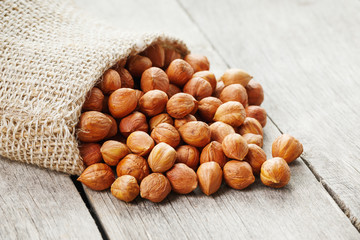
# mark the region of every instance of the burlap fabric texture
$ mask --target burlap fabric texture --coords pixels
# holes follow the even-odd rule
[[[85,13],[81,11],[69,0],[32,0],[16,0],[12,1],[0,1],[0,155],[11,159],[70,174],[80,174],[84,168],[79,152],[75,129],[81,113],[81,108],[87,93],[96,83],[104,72],[120,60],[142,51],[151,44],[158,43],[172,47],[184,54],[188,52],[184,43],[178,39],[161,34],[152,33],[144,34],[125,33],[110,27],[98,20],[91,18]]]

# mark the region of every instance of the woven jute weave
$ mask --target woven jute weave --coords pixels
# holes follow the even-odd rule
[[[188,49],[182,41],[164,34],[152,33],[145,34],[125,33],[118,29],[114,29],[99,20],[90,17],[79,9],[70,0],[32,0],[0,1],[0,155],[11,159],[70,174],[80,174],[84,168],[79,152],[75,129],[81,113],[81,108],[87,93],[96,83],[104,72],[120,60],[144,50],[147,46],[157,43],[175,48],[183,54],[187,53]]]

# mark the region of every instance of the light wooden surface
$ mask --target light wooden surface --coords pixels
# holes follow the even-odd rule
[[[124,1],[108,0],[98,1],[74,0],[82,8],[122,29],[130,31],[165,31],[183,39],[193,52],[207,55],[211,63],[211,69],[218,77],[227,67],[240,67],[251,73],[264,87],[266,95],[264,105],[274,123],[269,120],[265,130],[264,148],[270,158],[271,143],[281,132],[287,132],[299,138],[304,144],[303,160],[299,159],[291,165],[292,177],[289,185],[283,189],[277,190],[265,187],[258,181],[245,191],[236,191],[223,186],[219,192],[208,198],[198,190],[187,196],[170,194],[162,204],[156,204],[140,199],[128,204],[118,201],[108,192],[95,192],[85,187],[87,206],[68,176],[1,159],[0,164],[0,239],[108,239],[323,239],[359,239],[360,197],[359,126],[360,85],[356,82],[360,72],[360,24],[360,2],[356,0],[343,2],[319,0],[275,1],[256,0],[252,1],[208,1],[144,0]]]

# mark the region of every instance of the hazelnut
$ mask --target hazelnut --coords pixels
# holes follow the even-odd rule
[[[103,101],[103,106],[101,112],[106,113],[110,113],[108,105],[108,102],[109,96],[105,95]]]
[[[142,77],[141,75],[141,80],[140,84],[142,91],[146,92],[157,89],[162,91],[167,92],[169,88],[169,81],[168,77],[165,72],[161,69],[156,67],[151,67],[143,72]]]
[[[79,177],[77,180],[81,182],[88,187],[93,190],[98,190],[96,191],[104,190],[110,187],[113,182],[114,182],[115,178],[114,174],[111,168],[107,165],[103,163],[96,163],[87,167]]]
[[[162,202],[171,191],[171,185],[169,181],[163,174],[159,173],[153,173],[148,176],[144,178],[140,185],[140,193],[141,197],[149,200],[153,202]]]
[[[260,147],[264,146],[263,145],[263,137],[260,135],[251,133],[247,133],[241,136],[246,140],[246,142],[249,144],[255,144],[259,146]]]
[[[197,186],[198,185],[197,176],[194,170],[186,165],[182,163],[176,163],[170,170],[166,172],[166,176],[170,182],[173,191],[180,194],[187,194],[193,191]]]
[[[144,113],[146,115],[150,117],[151,117],[163,112],[166,106],[168,99],[168,98],[165,92],[158,90],[151,90],[146,93],[141,97],[139,101],[140,111]]]
[[[180,146],[176,149],[177,153],[177,157],[176,162],[179,163],[183,163],[194,170],[196,170],[199,163],[199,152],[197,148],[190,145],[184,145]]]
[[[200,156],[200,164],[202,164],[206,162],[210,162],[212,161],[217,162],[220,166],[222,169],[227,161],[227,158],[224,153],[222,148],[222,144],[218,142],[214,141],[213,141],[211,142],[203,148],[203,149]]]
[[[248,99],[246,89],[240,84],[232,84],[227,86],[223,89],[223,90],[220,95],[220,100],[225,103],[225,102],[232,101],[236,101],[240,102],[245,108],[248,104]]]
[[[265,127],[267,119],[266,117],[266,113],[265,109],[259,106],[251,105],[245,108],[246,114],[247,117],[251,117],[257,119],[263,128],[264,127]]]
[[[168,98],[170,98],[176,94],[181,92],[181,89],[175,85],[173,84],[169,84],[169,88],[167,92]]]
[[[127,58],[124,58],[120,60],[116,63],[114,68],[117,70],[121,68],[124,68],[126,64],[127,60]]]
[[[292,136],[288,134],[284,134],[275,139],[275,140],[272,145],[272,156],[275,157],[280,157],[284,159],[287,163],[290,163],[296,159],[301,155],[303,151],[303,147],[301,143],[295,138]]]
[[[135,90],[135,94],[137,102],[137,108],[136,106],[135,110],[138,111],[140,107],[139,106],[139,102],[140,98],[144,95],[144,92],[140,90],[134,89]]]
[[[245,120],[241,126],[240,125],[239,132],[242,136],[243,135],[247,133],[251,133],[256,134],[263,136],[263,129],[261,125],[255,118],[247,117],[246,116]]]
[[[153,139],[145,132],[141,131],[135,131],[128,136],[126,144],[130,149],[133,153],[143,156],[147,155],[153,148],[155,144]]]
[[[217,82],[217,81],[214,74],[212,72],[208,71],[200,71],[195,73],[194,73],[193,77],[200,77],[208,81],[210,84],[212,88],[213,93],[214,92],[216,88]]]
[[[153,172],[164,172],[170,169],[174,164],[176,160],[176,152],[174,148],[173,148],[169,145],[163,142],[161,142],[154,147],[150,153],[150,154],[148,158],[148,163],[150,167]]]
[[[203,147],[208,144],[211,140],[210,128],[209,127],[205,122],[197,121],[192,121],[185,124],[178,129],[182,139],[188,144],[197,147]]]
[[[91,90],[87,95],[87,96],[82,108],[83,111],[101,111],[103,107],[104,96],[102,92],[99,88],[94,87]]]
[[[171,117],[176,118],[182,118],[191,113],[195,107],[195,103],[196,101],[192,95],[185,93],[177,93],[169,99],[166,106],[167,112]]]
[[[223,173],[221,168],[218,163],[214,162],[207,162],[200,165],[197,171],[198,182],[201,189],[206,195],[210,195],[214,193],[220,188],[222,181],[222,177]]]
[[[216,88],[213,94],[214,97],[219,98],[222,91],[225,87],[225,83],[224,85],[223,81],[220,80],[218,81],[217,82]]]
[[[231,134],[235,133],[235,131],[233,127],[225,123],[221,122],[214,122],[208,127],[210,127],[211,139],[220,143],[222,143],[224,138],[228,135]]]
[[[126,69],[122,67],[120,68],[118,68],[117,71],[120,76],[121,82],[121,87],[124,88],[134,88],[134,82],[133,78],[127,69]]]
[[[183,89],[183,92],[192,95],[196,100],[200,100],[206,97],[207,97],[211,96],[212,92],[212,88],[209,82],[202,78],[198,77],[193,77],[186,83]]]
[[[185,124],[192,121],[197,121],[197,120],[193,115],[189,114],[187,115],[183,118],[175,119],[174,121],[174,125],[176,129],[178,129]]]
[[[254,174],[258,176],[260,173],[261,168],[262,164],[266,161],[266,155],[263,149],[260,147],[254,144],[248,144],[248,153],[245,158],[244,160],[248,162],[251,166]]]
[[[113,70],[114,69],[109,69],[104,73],[102,77],[102,81],[100,83],[100,87],[102,91],[106,94],[110,94],[121,87],[121,81],[120,76],[117,71]]]
[[[147,176],[149,175],[150,171],[147,161],[142,157],[134,154],[128,154],[120,161],[116,168],[116,172],[118,177],[122,176],[123,175],[130,175],[135,177],[139,183]]]
[[[179,133],[174,126],[171,125],[167,123],[162,123],[160,124],[152,130],[151,135],[151,136],[157,144],[158,143],[163,142],[168,144],[172,147],[174,148],[178,146],[180,143],[180,137]]]
[[[232,188],[241,190],[247,187],[253,183],[254,183],[255,179],[255,178],[253,174],[252,169],[249,163],[241,161],[231,160],[225,164],[223,171],[224,175],[224,179],[228,186]]]
[[[224,82],[225,86],[227,86],[231,84],[240,84],[245,87],[253,77],[244,71],[240,69],[229,69],[225,71],[225,72],[221,77],[220,79]]]
[[[222,103],[223,102],[219,99],[214,97],[206,97],[199,101],[198,111],[202,119],[203,119],[208,122],[210,122],[213,120],[215,113],[217,109]]]
[[[251,80],[245,87],[247,92],[248,98],[248,104],[251,105],[261,105],[264,99],[264,94],[263,89],[260,83],[256,82],[255,80]]]
[[[105,163],[109,165],[110,166],[116,166],[122,158],[124,158],[129,152],[129,151],[128,147],[124,144],[118,141],[112,140],[107,140],[109,141],[104,142],[100,150]]]
[[[173,125],[174,121],[173,120],[170,116],[170,115],[166,113],[162,113],[162,114],[157,115],[153,117],[149,120],[150,129],[151,131],[157,126],[162,123],[167,123],[171,125]]]
[[[194,72],[205,71],[205,70],[209,70],[210,66],[210,64],[206,56],[191,54],[189,54],[185,56],[184,60],[189,63],[194,70]]]
[[[109,110],[112,116],[116,118],[120,118],[124,117],[134,111],[137,106],[137,103],[136,94],[135,90],[128,88],[120,88],[112,93],[109,98],[108,107],[109,105]]]
[[[159,68],[164,66],[165,56],[165,52],[163,47],[158,44],[153,44],[155,45],[150,46],[146,49],[143,51],[142,55],[146,56],[147,57],[151,60],[153,66],[155,67],[159,67]]]
[[[96,143],[84,143],[79,146],[80,154],[81,158],[82,156],[83,161],[86,166],[89,166],[93,164],[98,163],[102,161],[102,158],[100,150],[100,144]]]
[[[117,123],[115,119],[110,115],[108,114],[104,114],[112,121],[112,125],[109,131],[109,132],[105,138],[107,138],[105,139],[113,137],[117,134],[118,130]]]
[[[140,188],[137,182],[136,178],[130,175],[123,175],[116,179],[112,185],[111,186],[111,194],[120,200],[127,202],[130,202],[134,200],[139,194],[140,190]]]
[[[247,154],[248,152],[248,146],[246,141],[241,135],[234,133],[230,134],[225,137],[222,143],[222,147],[225,154],[228,158],[238,160],[243,160]]]
[[[283,187],[289,183],[290,179],[290,175],[291,175],[289,166],[285,160],[279,157],[275,157],[266,161],[262,164],[260,176],[260,178],[263,184],[267,186],[275,188],[279,188]]]
[[[139,131],[147,132],[148,130],[148,126],[146,117],[143,113],[137,112],[133,112],[133,113],[124,118],[120,121],[119,127],[120,131],[123,136],[128,137],[132,132]]]
[[[136,55],[129,57],[129,58],[127,62],[127,68],[130,73],[133,77],[141,77],[142,73],[147,69],[151,67],[152,67],[152,63],[150,59],[148,57],[137,55]]]
[[[194,73],[194,71],[190,64],[189,64],[185,61],[181,59],[177,59],[173,61],[172,61],[166,71],[167,74],[170,82],[171,83],[181,87],[189,81]]]
[[[233,127],[237,127],[241,125],[244,121],[246,117],[246,113],[244,108],[242,104],[238,102],[234,101],[230,101],[225,103],[224,103],[218,107],[214,116],[214,120],[216,121],[220,121],[228,124],[232,126]]]
[[[112,121],[104,114],[100,112],[94,111],[88,111],[90,112],[85,112],[81,114],[78,127],[79,128],[78,137],[80,141],[85,142],[95,142],[103,140],[108,134],[112,126]]]
[[[170,63],[176,59],[181,59],[181,54],[174,50],[175,49],[166,48],[165,51],[165,55],[164,68],[167,68],[170,64]]]

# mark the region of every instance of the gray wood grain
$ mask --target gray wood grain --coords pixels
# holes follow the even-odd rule
[[[42,169],[22,163],[11,161],[0,156],[0,239],[96,239],[101,239],[101,235],[94,221],[69,176],[62,174]]]
[[[360,120],[360,86],[359,82],[360,72],[360,2],[356,0],[338,1],[313,1],[309,0],[287,1],[212,1],[202,4],[197,1],[185,0],[180,3],[199,28],[216,47],[218,52],[229,66],[240,66],[254,74],[256,79],[264,84],[265,100],[264,105],[269,115],[281,130],[298,137],[303,144],[305,151],[303,158],[317,177],[358,229],[360,231]]]
[[[257,180],[250,188],[243,191],[237,191],[223,186],[219,192],[208,198],[197,189],[194,193],[184,196],[170,194],[163,203],[155,204],[139,198],[133,203],[127,204],[117,200],[108,192],[95,192],[85,187],[85,191],[95,211],[103,225],[110,239],[185,239],[237,239],[241,238],[256,239],[358,239],[360,235],[345,215],[304,163],[299,159],[291,165],[292,177],[289,185],[283,189],[277,190],[266,187]],[[168,32],[183,38],[189,45],[193,52],[197,52],[209,56],[212,65],[211,70],[218,74],[226,69],[226,64],[202,33],[203,29],[197,28],[189,17],[175,1],[114,1],[90,2],[83,0],[75,1],[99,17],[110,21],[124,30],[150,31],[155,30]],[[264,144],[268,157],[272,141],[280,134],[276,127],[270,121],[265,129],[265,139]],[[201,11],[201,15],[208,14],[207,18],[219,19],[228,13],[214,15],[210,8],[206,8],[208,12]],[[203,9],[207,4],[194,2],[188,3]],[[232,37],[236,39],[240,38],[242,34],[231,31]],[[248,69],[252,74],[257,75],[260,69]],[[222,7],[218,5],[218,9],[212,11],[221,11]],[[261,74],[258,80],[263,83],[263,79]],[[268,95],[266,101],[273,101]],[[246,64],[237,65],[246,68]],[[253,11],[253,18],[258,15]],[[242,59],[247,59],[245,54]],[[250,56],[256,60],[256,56]],[[201,10],[197,9],[195,14]],[[210,29],[206,31],[216,31]]]

